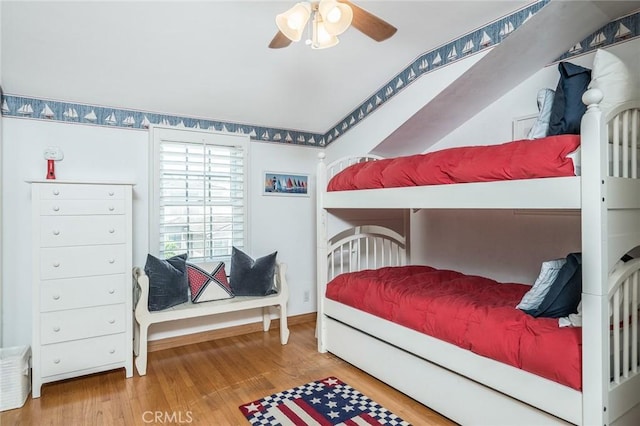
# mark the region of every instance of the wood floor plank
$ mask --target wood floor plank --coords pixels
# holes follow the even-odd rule
[[[266,333],[259,332],[196,343],[149,353],[147,376],[124,379],[124,369],[43,385],[41,398],[33,400],[30,396],[22,408],[0,413],[0,424],[4,426],[41,425],[62,426],[93,425],[116,426],[159,424],[171,424],[249,426],[238,407],[271,394],[330,376],[337,377],[416,426],[450,426],[455,424],[374,378],[330,354],[321,354],[316,351],[315,327],[313,322],[292,325],[289,343],[284,346],[280,345],[278,328]]]

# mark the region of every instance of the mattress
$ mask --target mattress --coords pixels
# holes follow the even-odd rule
[[[440,270],[426,266],[405,266],[367,270],[339,275],[327,285],[326,297],[333,300],[437,338],[486,357],[505,363],[581,391],[581,327],[559,327],[557,318],[534,318],[515,308],[530,286],[516,283],[500,283],[487,278],[472,276],[449,270]]]
[[[534,140],[522,140],[496,145],[462,147],[446,149],[429,153],[358,163],[350,166],[334,176],[328,183],[328,191],[387,188],[462,183],[572,176],[576,175],[572,154],[580,147],[580,135],[558,135]]]

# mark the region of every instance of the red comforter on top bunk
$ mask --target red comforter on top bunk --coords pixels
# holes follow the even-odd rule
[[[580,140],[579,135],[559,135],[533,140],[520,140],[497,145],[463,147],[446,149],[425,154],[379,160],[354,164],[334,176],[328,184],[328,191],[386,188],[444,184],[571,176],[575,175],[573,160],[566,156],[579,148]]]
[[[581,327],[559,328],[557,319],[547,318],[534,318],[515,308],[530,286],[510,283],[501,283],[482,277],[465,275],[456,271],[439,270],[426,266],[407,266],[403,267],[389,267],[339,275],[328,284],[325,294],[328,298],[432,336],[489,358],[503,362],[581,391]]]

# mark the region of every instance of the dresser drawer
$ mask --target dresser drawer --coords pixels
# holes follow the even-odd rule
[[[121,333],[125,331],[125,304],[120,304],[86,308],[42,313],[40,316],[40,336],[42,344],[56,343],[73,340],[84,339],[88,337],[99,336],[110,334]]]
[[[125,205],[124,200],[43,200],[40,204],[40,215],[45,216],[78,215],[123,215],[125,212]]]
[[[119,245],[101,245],[70,247],[50,248],[42,248],[40,258],[40,276],[42,280],[111,274],[125,273],[125,250],[125,245],[117,244]]]
[[[40,311],[45,312],[61,310],[122,303],[126,300],[127,292],[132,292],[131,288],[127,288],[127,281],[125,273],[124,274],[110,275],[40,281]]]
[[[126,227],[124,215],[107,215],[105,216],[45,216],[41,218],[41,247],[52,247],[82,245],[126,243]]]
[[[44,377],[67,373],[97,367],[114,363],[122,362],[127,358],[126,349],[126,339],[124,334],[112,335],[69,342],[47,345],[40,348],[41,358],[40,362],[41,374]]]
[[[43,185],[40,194],[40,200],[63,199],[71,200],[76,199],[85,200],[108,199],[124,199],[124,189],[122,186],[110,185],[72,184],[74,185],[54,183]]]

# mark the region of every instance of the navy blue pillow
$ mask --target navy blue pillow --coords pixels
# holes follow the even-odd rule
[[[586,106],[582,101],[582,96],[587,89],[591,79],[591,70],[568,62],[559,62],[558,68],[561,76],[556,89],[550,117],[548,136],[563,134],[579,134],[581,118],[586,111]]]
[[[187,270],[186,265],[187,253],[163,260],[148,254],[144,269],[145,273],[149,278],[149,292],[148,307],[149,311],[156,311],[165,309],[188,301],[188,291],[189,287]]]
[[[255,260],[240,250],[232,246],[232,251],[230,277],[229,283],[233,292],[237,296],[264,296],[277,293],[274,283],[274,279],[277,251],[268,255]]]
[[[535,317],[540,317],[557,318],[564,317],[577,312],[577,307],[581,300],[582,282],[581,253],[571,253],[566,258],[567,261],[559,272],[557,277],[551,286],[547,294],[537,309],[527,310],[523,311]]]

